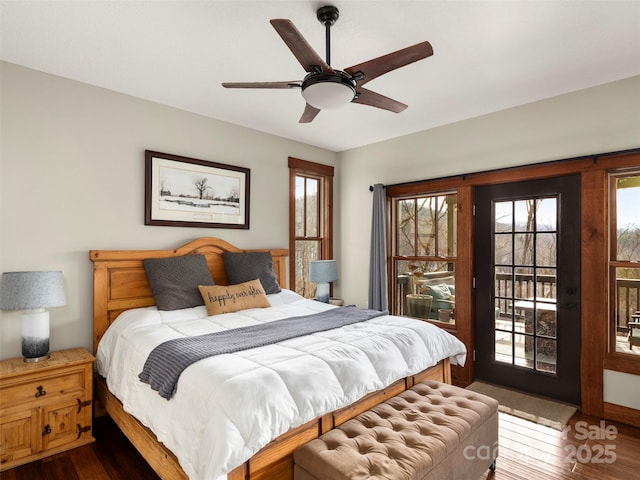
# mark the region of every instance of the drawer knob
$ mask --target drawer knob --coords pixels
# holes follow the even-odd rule
[[[43,437],[51,433],[52,430],[49,424],[46,424],[44,428],[42,434]]]
[[[44,389],[41,385],[37,387],[37,391],[35,395],[36,398],[46,395],[47,392]]]

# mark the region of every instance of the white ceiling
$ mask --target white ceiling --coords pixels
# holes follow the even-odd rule
[[[1,56],[2,60],[336,151],[341,151],[640,74],[640,1],[360,1],[356,0],[244,1],[1,1]],[[324,28],[315,17],[317,7],[331,3],[340,9],[340,18],[332,30],[331,64],[341,69],[426,40],[433,44],[434,56],[389,73],[366,84],[369,89],[408,104],[409,108],[398,114],[353,103],[336,110],[322,111],[310,125],[297,123],[305,105],[299,90],[232,90],[221,87],[221,82],[302,80],[305,72],[268,21],[273,18],[289,18],[320,55],[325,58]]]

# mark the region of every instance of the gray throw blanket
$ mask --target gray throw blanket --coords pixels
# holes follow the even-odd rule
[[[147,383],[164,398],[170,399],[176,391],[178,379],[185,368],[198,361],[216,355],[231,353],[267,345],[297,337],[338,328],[388,314],[384,312],[347,306],[305,316],[288,318],[266,323],[192,337],[179,338],[167,341],[155,347],[147,359],[139,378],[142,382]]]

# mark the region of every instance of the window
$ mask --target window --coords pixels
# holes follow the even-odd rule
[[[457,193],[445,192],[446,193],[392,198],[393,226],[393,246],[392,265],[395,281],[393,285],[394,292],[392,309],[395,314],[427,319],[438,322],[455,323],[455,272],[457,243],[456,236],[457,213],[456,215]]]
[[[290,180],[290,282],[292,290],[307,298],[313,298],[316,293],[316,284],[309,281],[309,265],[312,260],[333,259],[332,242],[333,167],[293,158],[289,158]]]
[[[495,361],[552,374],[557,374],[557,343],[556,328],[557,324],[556,303],[557,296],[556,285],[557,271],[558,197],[544,197],[494,202],[493,248],[494,252],[493,265],[495,309]]]
[[[610,178],[610,257],[609,268],[610,282],[611,350],[620,353],[640,355],[640,215],[637,208],[640,203],[640,172],[635,173],[613,174]]]

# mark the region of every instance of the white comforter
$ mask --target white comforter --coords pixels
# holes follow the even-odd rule
[[[384,316],[349,326],[236,353],[216,356],[197,362],[185,370],[179,380],[176,393],[170,401],[165,399],[138,378],[147,357],[154,347],[168,339],[202,334],[295,316],[310,314],[336,307],[303,298],[288,289],[268,297],[272,307],[207,317],[205,306],[170,312],[158,311],[155,307],[125,311],[110,327],[99,344],[96,363],[99,373],[106,378],[109,389],[121,400],[126,411],[141,420],[175,455],[191,480],[215,480],[227,478],[225,474],[244,462],[275,437],[314,418],[354,402],[368,393],[383,388],[397,380],[425,369],[448,357],[455,364],[463,365],[466,358],[466,348],[457,338],[428,323],[402,317]]]

